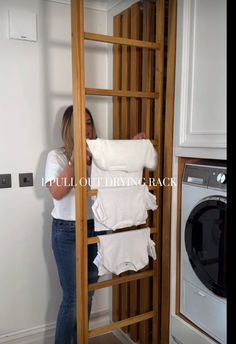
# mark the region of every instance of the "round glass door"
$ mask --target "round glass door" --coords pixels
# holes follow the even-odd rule
[[[198,277],[205,286],[218,296],[227,297],[226,288],[226,222],[227,202],[226,197],[212,196],[201,200],[191,212],[186,224],[185,231],[185,240],[186,250],[192,267]]]

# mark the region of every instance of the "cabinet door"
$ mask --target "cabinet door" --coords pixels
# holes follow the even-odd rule
[[[226,0],[178,0],[177,27],[176,72],[175,107],[175,147],[179,148],[190,147],[215,149],[219,151],[223,149],[226,153],[226,44]],[[222,159],[222,150],[218,157]],[[202,157],[205,157],[203,152]]]

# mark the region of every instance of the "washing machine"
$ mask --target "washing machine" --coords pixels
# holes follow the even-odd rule
[[[202,164],[186,164],[184,171],[182,183],[181,235],[180,288],[180,313],[211,337],[220,343],[226,343],[226,314],[227,300],[226,277],[226,233],[227,199],[226,166]]]

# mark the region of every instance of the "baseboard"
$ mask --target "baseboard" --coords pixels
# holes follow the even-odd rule
[[[54,344],[55,326],[56,326],[55,322],[49,324],[36,327],[29,329],[9,333],[0,336],[0,344]],[[91,316],[89,325],[90,329],[102,326],[108,324],[110,321],[109,312],[108,310],[104,310],[99,312],[93,313]]]
[[[55,322],[49,324],[36,327],[30,329],[22,330],[5,334],[0,336],[0,344],[4,343],[11,344],[51,344],[54,342],[55,326]]]
[[[92,313],[90,318],[89,325],[89,329],[94,329],[98,327],[104,326],[110,323],[110,321],[109,310],[104,310],[94,313]]]
[[[120,329],[117,330],[113,331],[113,333],[119,340],[122,344],[137,344],[137,342],[131,341],[133,340]]]

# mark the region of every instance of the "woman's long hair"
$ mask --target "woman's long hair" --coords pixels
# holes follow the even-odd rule
[[[64,143],[65,154],[68,160],[70,160],[74,149],[74,138],[73,117],[73,106],[71,105],[66,108],[66,109],[63,116],[62,122],[61,133],[62,139]],[[86,112],[90,117],[93,129],[93,139],[97,138],[96,130],[95,128],[93,119],[90,111],[86,107]]]

